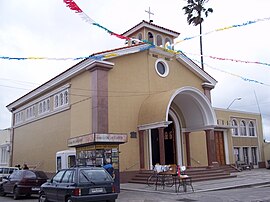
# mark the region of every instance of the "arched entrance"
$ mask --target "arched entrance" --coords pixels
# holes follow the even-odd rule
[[[216,118],[215,113],[207,97],[199,90],[193,87],[184,87],[182,88],[151,95],[145,100],[141,107],[139,115],[139,131],[147,131],[147,133],[140,132],[140,152],[141,164],[141,168],[145,168],[145,165],[149,165],[149,169],[154,163],[167,164],[175,163],[178,164],[182,164],[183,158],[182,154],[190,155],[188,150],[189,145],[183,145],[183,136],[187,137],[187,134],[194,131],[206,131],[207,153],[210,164],[215,160],[215,148],[211,147],[212,142],[213,129],[216,124]],[[144,141],[144,134],[148,134],[148,139],[146,144],[143,149]],[[145,159],[145,153],[149,154],[148,159]],[[172,137],[171,142],[169,137],[170,132]],[[143,151],[145,147],[150,151]]]

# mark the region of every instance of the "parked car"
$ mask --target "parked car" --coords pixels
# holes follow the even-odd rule
[[[19,196],[24,195],[29,196],[32,194],[38,194],[40,190],[40,186],[48,180],[46,179],[48,179],[46,175],[43,171],[29,170],[15,170],[10,176],[6,177],[3,178],[3,182],[0,183],[0,196],[4,196],[7,194],[13,194],[13,196],[15,200],[19,198]]]
[[[49,201],[54,202],[77,202],[100,201],[115,202],[119,194],[114,192],[113,180],[111,176],[104,168],[98,167],[78,167],[80,166],[71,168],[59,170],[53,178],[46,183],[41,186],[39,198],[39,202],[45,202]]]
[[[0,181],[2,181],[3,177],[6,177],[10,175],[15,170],[19,170],[19,168],[17,167],[0,167]]]

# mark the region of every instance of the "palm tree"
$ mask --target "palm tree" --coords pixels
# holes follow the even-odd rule
[[[201,66],[203,70],[204,68],[203,63],[203,59],[202,42],[202,23],[204,20],[204,18],[202,16],[204,13],[205,17],[208,17],[208,14],[213,12],[213,9],[211,8],[206,8],[205,9],[204,4],[208,2],[208,0],[187,0],[188,5],[182,8],[188,16],[187,17],[187,21],[189,25],[192,24],[195,26],[199,25],[200,29],[200,44],[201,62]]]

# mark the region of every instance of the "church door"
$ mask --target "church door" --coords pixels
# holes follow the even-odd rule
[[[216,158],[218,159],[216,159],[219,164],[220,165],[224,165],[226,164],[225,159],[225,154],[224,150],[225,152],[224,145],[224,136],[222,131],[217,131],[213,132],[215,133],[215,140],[216,154]]]
[[[165,163],[166,165],[171,164],[176,164],[176,149],[175,132],[175,128],[173,122],[168,126],[169,127],[164,128],[164,137],[165,157]],[[151,138],[152,158],[152,165],[159,164],[160,164],[160,158],[159,139],[159,134],[158,129],[152,129],[151,132]],[[173,121],[170,118],[169,116],[169,121]]]
[[[166,165],[171,164],[176,164],[176,155],[175,132],[175,128],[173,122],[166,128],[164,128],[164,135],[165,153],[165,163]],[[171,121],[170,118],[169,120]]]

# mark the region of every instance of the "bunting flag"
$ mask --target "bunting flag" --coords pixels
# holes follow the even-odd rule
[[[216,29],[212,31],[207,32],[200,35],[196,35],[191,37],[187,37],[183,39],[179,40],[175,40],[177,41],[173,44],[175,45],[181,42],[185,41],[201,36],[207,35],[212,33],[215,32],[227,30],[233,28],[237,28],[253,24],[259,22],[270,20],[270,17],[266,17],[268,18],[263,18],[250,21],[244,22],[246,23],[239,24],[228,26],[221,28]]]
[[[146,40],[141,40],[133,38],[131,38],[118,34],[117,34],[103,26],[97,23],[86,14],[85,14],[79,6],[72,0],[63,0],[67,7],[71,10],[80,15],[80,16],[83,20],[104,30],[113,36],[116,36],[117,38],[134,41],[140,43],[145,43],[149,45],[132,52],[136,52],[147,50],[153,48],[157,48],[173,54],[177,54],[184,53],[180,50],[173,50],[174,45],[184,40],[188,40],[196,37],[198,36],[190,37],[186,38],[171,45],[166,43],[165,48],[164,48],[157,46],[156,47],[153,43]],[[34,57],[16,57],[0,56],[0,59],[7,60],[81,60],[89,58],[98,60],[102,60],[103,58],[107,59],[113,57],[119,56],[119,53],[110,53],[108,54],[104,54],[93,56],[86,56],[71,58],[70,57],[66,58]],[[263,21],[270,20],[270,16],[269,18],[264,18],[246,22],[246,23],[239,24],[217,29],[216,30],[205,33],[204,35],[209,34],[216,31],[221,31],[226,30],[231,28],[240,27],[256,23],[257,22]],[[233,62],[250,63],[263,65],[270,66],[270,64],[268,63],[255,61],[247,61],[235,59],[224,58],[212,56],[208,56],[204,55],[206,57],[208,57],[212,59],[221,60],[228,60]],[[130,54],[131,52],[126,52],[122,55],[126,54]]]
[[[213,67],[205,63],[203,64],[210,68],[221,72],[232,76],[237,77],[245,81],[254,83],[262,85],[269,86],[270,88],[270,84],[267,84],[257,80],[253,79],[246,78],[242,76],[229,72]],[[195,59],[193,59],[192,60],[197,62],[199,65],[200,63],[201,62]]]
[[[0,56],[0,59],[7,60],[81,60],[89,58],[94,58],[91,56],[84,56],[72,58],[72,57],[63,58],[47,57],[16,57]],[[213,56],[203,55],[203,57],[208,57],[212,59],[219,60],[225,60],[239,63],[254,64],[269,66],[270,66],[270,63],[255,61],[248,61],[236,59],[229,58],[225,58]],[[141,48],[137,49],[139,50],[134,52],[138,52],[146,50],[153,48],[157,48],[173,54],[179,54],[183,53],[187,55],[196,55],[200,56],[200,54],[195,54],[179,51],[181,50],[177,50],[165,49],[164,48],[153,45],[148,45],[148,46]],[[99,57],[103,58],[107,58],[119,56],[121,55],[118,53],[110,53],[108,54],[104,54],[101,56]],[[123,54],[131,54],[128,51]],[[100,58],[97,59],[100,60]]]
[[[82,11],[82,9],[74,2],[76,1],[70,0],[63,0],[67,7],[79,14],[82,19],[88,23],[89,23],[103,29],[109,33],[110,34],[117,37],[118,38],[127,40],[131,40],[131,38],[123,36],[123,35],[118,34],[111,31],[105,27],[97,23],[86,14]]]
[[[216,56],[201,55],[204,57],[208,57],[212,59],[218,60],[229,61],[240,63],[253,64],[263,65],[266,66],[270,66],[270,63],[255,61],[248,61],[236,59],[229,58],[215,57]],[[196,54],[190,53],[179,51],[180,52],[181,52],[188,55],[192,55],[201,56],[200,54]]]

